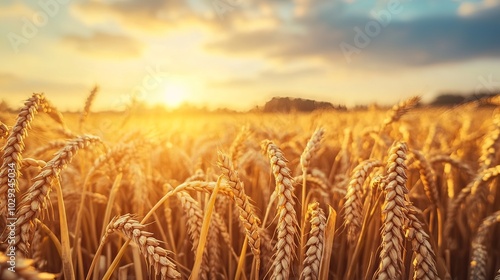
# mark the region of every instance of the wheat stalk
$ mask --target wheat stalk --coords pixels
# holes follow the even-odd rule
[[[295,239],[298,232],[298,223],[295,208],[295,202],[293,182],[290,171],[287,166],[287,161],[282,152],[272,141],[266,140],[261,143],[263,151],[265,151],[270,161],[272,171],[275,178],[276,187],[275,191],[278,199],[277,206],[278,225],[276,230],[278,239],[275,250],[275,257],[273,263],[273,273],[270,279],[289,279],[291,274],[291,269],[296,247],[296,243]]]
[[[380,264],[376,274],[378,279],[401,279],[402,273],[402,258],[403,248],[402,244],[403,240],[402,226],[407,222],[406,214],[405,195],[408,191],[406,188],[407,177],[406,172],[407,168],[405,164],[406,154],[408,150],[406,144],[402,142],[398,142],[390,149],[387,167],[386,184],[384,184],[385,198],[383,208],[383,212],[382,245],[382,249],[380,253]]]
[[[331,186],[326,182],[321,179],[314,176],[310,174],[308,174],[305,179],[307,183],[310,183],[319,188],[322,194],[326,196],[331,192],[337,192],[342,193],[342,191],[344,191],[344,196],[345,194],[345,190],[339,190],[341,189],[335,188],[331,188]],[[293,178],[294,186],[296,185],[303,184],[304,174],[299,175]]]
[[[219,232],[224,242],[228,247],[231,252],[231,253],[236,260],[238,258],[232,246],[231,235],[230,237],[229,231],[225,222],[220,213],[216,212],[214,212],[214,223],[218,229]]]
[[[332,168],[331,175],[335,174],[332,172],[334,169],[337,173],[341,175],[347,173],[347,171],[349,167],[349,157],[350,157],[348,148],[350,143],[352,142],[352,131],[350,128],[346,128],[345,130],[344,128],[344,135],[340,151],[339,152],[335,158],[335,162]]]
[[[219,279],[218,275],[217,270],[221,265],[220,261],[220,248],[218,238],[220,234],[219,229],[216,224],[217,223],[212,223],[209,228],[208,236],[207,241],[210,246],[206,247],[204,251],[208,251],[208,262],[206,265],[205,269],[208,269],[209,273],[209,279]],[[214,210],[214,214],[216,213]]]
[[[202,169],[197,169],[194,174],[186,179],[185,182],[200,181],[204,180],[207,177]]]

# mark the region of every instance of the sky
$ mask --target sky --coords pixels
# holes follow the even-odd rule
[[[351,106],[370,103],[391,104],[418,94],[427,102],[445,92],[461,93],[492,92],[500,87],[500,0],[459,1],[409,0],[368,1],[352,0],[83,0],[1,0],[0,5],[0,98],[17,107],[34,92],[44,92],[48,99],[61,110],[77,110],[82,108],[87,96],[95,84],[101,87],[94,104],[95,109],[123,109],[132,98],[152,104],[158,103],[173,106],[185,102],[216,108],[223,107],[244,110],[260,105],[274,96],[302,97]]]

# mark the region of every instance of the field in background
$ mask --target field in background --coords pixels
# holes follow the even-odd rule
[[[269,114],[151,115],[146,112],[117,114],[90,113],[90,101],[81,114],[62,115],[40,95],[33,95],[19,115],[0,114],[0,122],[7,131],[1,135],[2,157],[0,196],[1,228],[5,228],[0,246],[7,255],[0,255],[0,279],[14,279],[21,275],[36,275],[40,270],[39,278],[80,279],[163,279],[171,278],[216,279],[344,279],[492,279],[500,268],[500,191],[497,177],[499,173],[500,114],[495,107],[479,108],[470,105],[443,109],[414,108],[418,99],[406,100],[388,111],[316,112],[309,114]],[[9,251],[13,245],[16,249],[17,275],[9,271]],[[10,212],[9,196],[14,182],[17,186],[15,212]],[[17,218],[12,240],[7,218]],[[24,258],[35,259],[34,263],[21,263]]]

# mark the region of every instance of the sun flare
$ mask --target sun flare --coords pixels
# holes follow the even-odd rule
[[[186,101],[190,93],[189,86],[184,83],[177,81],[172,81],[167,84],[164,88],[162,95],[162,102],[167,106],[173,108],[179,107],[183,103]]]

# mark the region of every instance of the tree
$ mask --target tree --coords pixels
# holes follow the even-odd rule
[[[447,106],[456,105],[462,103],[466,100],[466,97],[456,94],[443,94],[438,96],[434,99],[434,101],[429,105],[436,106]]]

